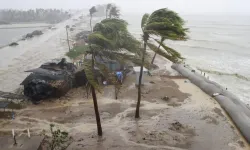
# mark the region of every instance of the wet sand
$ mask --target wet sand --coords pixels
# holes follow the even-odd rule
[[[11,135],[11,129],[15,128],[19,136],[28,135],[23,131],[29,127],[32,135],[38,135],[44,130],[48,133],[50,124],[52,123],[62,130],[68,131],[75,140],[68,149],[81,150],[102,150],[106,149],[117,150],[123,150],[127,149],[132,150],[140,149],[147,150],[169,150],[173,149],[182,150],[186,149],[195,150],[207,149],[244,150],[248,149],[249,147],[237,130],[214,99],[211,98],[194,85],[185,79],[170,79],[166,77],[155,76],[151,77],[145,77],[145,83],[143,87],[142,98],[140,113],[140,119],[136,120],[134,118],[135,109],[137,97],[137,90],[134,84],[135,80],[135,75],[130,75],[125,81],[117,100],[115,100],[113,95],[114,87],[110,86],[105,87],[102,94],[98,94],[98,101],[103,130],[103,137],[98,137],[97,135],[92,98],[86,98],[86,93],[84,88],[73,89],[65,96],[57,100],[45,101],[38,105],[26,104],[26,108],[17,111],[15,120],[0,119],[0,132],[1,136],[6,136]]]

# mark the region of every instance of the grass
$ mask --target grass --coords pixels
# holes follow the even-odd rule
[[[89,50],[89,46],[88,45],[84,45],[84,46],[75,47],[70,51],[66,53],[66,57],[67,56],[72,59],[74,59],[83,54],[84,54],[85,51]]]

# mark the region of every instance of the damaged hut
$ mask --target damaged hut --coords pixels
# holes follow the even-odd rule
[[[62,96],[68,92],[74,85],[75,80],[76,66],[75,66],[71,63],[66,62],[66,61],[65,57],[61,60],[54,60],[50,62],[43,64],[38,68],[26,71],[27,72],[31,72],[31,74],[25,78],[23,82],[20,84],[24,86],[24,95],[30,98],[34,101],[38,101],[51,97],[58,97]]]

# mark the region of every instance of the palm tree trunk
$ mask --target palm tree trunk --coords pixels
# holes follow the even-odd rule
[[[94,105],[95,114],[96,118],[97,126],[98,135],[101,136],[102,136],[102,130],[100,118],[98,107],[97,99],[95,91],[95,88],[91,85],[92,96]],[[94,56],[92,53],[92,67],[94,73]]]
[[[153,64],[157,54],[156,51],[151,62],[151,64]],[[164,40],[162,39],[161,38],[161,42],[158,47],[157,51],[160,49],[161,45],[162,44]]]
[[[142,61],[140,71],[139,79],[138,92],[138,99],[136,109],[135,118],[139,118],[140,117],[139,112],[140,107],[141,95],[141,83],[143,72],[143,68],[145,56],[147,43],[148,42],[144,41],[144,49],[142,57]]]
[[[107,12],[108,14],[108,9],[106,9],[106,20],[108,16]]]
[[[66,27],[67,40],[69,50],[70,52],[70,47],[68,34],[68,28]]]
[[[90,15],[90,22],[91,34],[92,32],[92,15]]]

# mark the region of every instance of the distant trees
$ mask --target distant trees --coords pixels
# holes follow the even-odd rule
[[[90,11],[89,9],[90,17],[90,23],[91,33],[93,29],[92,28],[92,20],[93,14],[97,12],[96,8],[95,7],[94,5],[93,7],[91,7]]]
[[[113,5],[112,6],[110,9],[109,14],[109,18],[113,18],[111,17],[115,18],[119,18],[120,14],[120,10],[117,6]]]
[[[110,10],[112,6],[112,4],[110,2],[108,5],[107,3],[106,10],[106,20],[108,17],[108,13]]]
[[[0,22],[10,22],[8,23],[15,22],[40,22],[53,23],[57,23],[67,19],[70,18],[70,14],[66,11],[61,10],[57,9],[43,9],[39,8],[41,9],[31,9],[26,11],[22,10],[6,9],[0,10]]]

